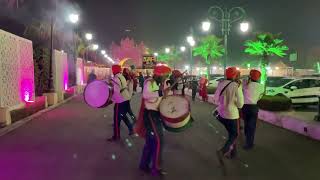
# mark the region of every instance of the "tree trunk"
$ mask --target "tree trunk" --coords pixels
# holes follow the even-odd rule
[[[265,91],[266,91],[266,87],[267,75],[267,67],[269,64],[269,57],[266,55],[264,55],[260,65],[261,73],[261,82],[264,86],[265,87]]]

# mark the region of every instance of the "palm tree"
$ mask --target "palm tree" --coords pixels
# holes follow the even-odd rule
[[[284,40],[280,39],[280,34],[262,33],[257,34],[257,35],[254,40],[249,40],[245,42],[244,46],[246,47],[245,52],[249,54],[250,55],[261,57],[260,68],[262,72],[261,82],[264,84],[267,79],[267,72],[266,68],[269,63],[271,55],[272,56],[277,56],[282,58],[282,57],[286,56],[286,52],[290,49],[284,44]]]
[[[163,52],[162,54],[161,52],[157,58],[159,61],[162,61],[174,67],[175,70],[177,63],[177,62],[181,60],[180,54],[179,53],[175,47],[173,46],[168,47],[170,48],[170,52],[168,53]]]
[[[203,38],[202,38],[198,46],[193,49],[193,56],[200,56],[205,60],[204,63],[206,64],[207,68],[207,75],[209,75],[210,67],[214,60],[216,60],[221,57],[222,57],[225,51],[225,50],[221,42],[222,42],[222,39],[219,38],[214,35],[209,35]]]

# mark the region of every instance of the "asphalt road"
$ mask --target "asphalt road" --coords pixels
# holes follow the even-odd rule
[[[93,109],[86,106],[80,96],[65,104],[36,118],[31,122],[0,138],[0,180],[130,180],[159,179],[142,173],[137,169],[144,141],[138,137],[129,138],[127,128],[122,124],[122,141],[118,143],[109,143],[104,140],[112,135],[112,106],[102,109]],[[198,101],[192,104],[192,114],[195,120],[192,128],[182,133],[165,133],[164,160],[163,168],[169,173],[164,179],[173,180],[275,180],[281,179],[300,180],[320,180],[320,142],[314,141],[283,129],[259,122],[257,131],[256,146],[254,150],[247,152],[239,148],[239,160],[226,160],[225,171],[220,167],[215,152],[225,141],[226,133],[220,124],[212,118],[211,113],[213,106],[209,104]],[[130,104],[136,113],[140,105],[140,96],[136,95]],[[242,138],[238,140],[241,147]]]

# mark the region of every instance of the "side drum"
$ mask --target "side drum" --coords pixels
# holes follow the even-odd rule
[[[181,132],[190,127],[191,127],[193,120],[191,116],[190,109],[190,104],[188,100],[185,97],[177,95],[170,95],[172,96],[168,96],[161,101],[159,108],[160,114],[162,119],[163,119],[166,130],[170,131],[171,132]]]
[[[91,107],[96,108],[102,108],[106,107],[111,104],[112,104],[112,102],[111,98],[113,93],[113,89],[111,85],[108,82],[104,81],[97,80],[90,83],[85,87],[83,95],[86,103],[88,105]]]

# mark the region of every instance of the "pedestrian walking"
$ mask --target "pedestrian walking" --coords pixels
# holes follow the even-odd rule
[[[239,131],[238,127],[239,111],[238,109],[242,108],[244,103],[244,99],[242,90],[242,86],[240,82],[235,81],[237,77],[238,73],[235,67],[231,67],[226,70],[226,80],[221,81],[218,85],[217,89],[214,96],[214,104],[218,105],[217,110],[218,115],[217,119],[223,124],[228,133],[228,138],[223,148],[218,151],[219,156],[222,157],[234,158],[236,155],[236,140],[238,136],[238,131]]]
[[[196,94],[198,89],[198,85],[199,85],[197,80],[196,77],[193,77],[191,82],[192,96],[192,101],[195,101]]]
[[[113,121],[114,119],[113,128],[113,136],[107,140],[111,142],[120,140],[120,123],[122,119],[126,125],[127,126],[129,131],[129,135],[135,134],[133,132],[133,127],[126,115],[126,113],[127,115],[129,110],[130,104],[129,105],[130,96],[126,80],[124,76],[122,75],[121,70],[121,66],[117,65],[113,65],[112,67],[112,71],[114,76],[111,80],[111,82],[113,86],[113,90],[112,101],[115,102],[114,109],[114,116]]]
[[[139,83],[140,89],[141,87],[141,92],[143,92],[144,80],[145,80],[143,75],[142,72],[139,72],[139,78],[138,76]]]
[[[251,150],[254,146],[254,140],[258,115],[258,111],[259,111],[257,104],[258,100],[263,96],[264,90],[264,86],[257,81],[259,81],[261,76],[261,72],[257,70],[251,70],[248,79],[243,82],[244,104],[242,111],[244,123],[244,130],[246,138],[246,142],[243,148],[246,150]]]
[[[200,90],[199,95],[202,96],[202,101],[207,102],[208,100],[208,94],[207,89],[208,79],[204,76],[203,75],[200,79]]]
[[[165,89],[161,89],[161,87],[164,87],[164,83],[171,70],[168,66],[161,65],[157,65],[154,70],[153,78],[148,78],[145,82],[143,94],[143,100],[142,100],[140,112],[136,127],[136,131],[140,136],[145,138],[145,142],[139,167],[142,171],[146,172],[150,172],[154,176],[161,176],[166,174],[164,170],[161,168],[163,140],[163,123],[160,117],[159,106],[163,96],[167,95],[169,91],[169,88]]]
[[[128,119],[129,117],[131,124],[134,124],[136,120],[136,118],[132,110],[131,105],[131,101],[134,91],[134,80],[132,79],[132,75],[130,74],[132,74],[128,68],[124,68],[123,71],[123,75],[125,78],[127,83],[129,95],[128,106],[129,106],[128,113],[126,115]],[[131,132],[130,135],[132,135]]]
[[[95,71],[93,68],[88,76],[88,79],[87,84],[91,83],[92,82],[97,79],[97,77],[95,73]]]
[[[183,88],[184,84],[183,83],[183,74],[178,70],[173,70],[171,77],[172,77],[172,80],[170,80],[171,85],[173,85],[172,89],[171,90],[173,91],[173,95],[183,95],[184,97]],[[176,83],[175,85],[173,84]]]

